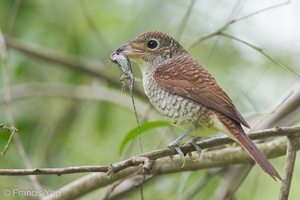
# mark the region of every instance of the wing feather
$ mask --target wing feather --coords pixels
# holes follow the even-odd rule
[[[228,96],[217,83],[210,73],[191,56],[187,53],[185,53],[179,56],[178,56],[172,61],[157,68],[154,75],[154,79],[159,86],[168,91],[182,96],[216,111],[219,112],[249,128],[250,127],[243,117],[237,110],[232,101]]]

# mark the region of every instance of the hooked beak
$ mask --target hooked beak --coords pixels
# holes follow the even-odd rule
[[[142,54],[143,54],[143,52],[137,49],[132,48],[132,45],[131,47],[130,43],[126,44],[125,44],[116,49],[115,53],[116,52],[121,52],[125,54],[130,58],[137,57]]]

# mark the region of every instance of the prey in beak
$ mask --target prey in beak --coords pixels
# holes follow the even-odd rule
[[[116,51],[109,55],[111,56],[109,57],[112,62],[117,63],[120,68],[123,72],[122,77],[121,75],[120,80],[122,84],[122,90],[125,90],[126,85],[124,81],[126,79],[128,83],[129,87],[129,90],[132,91],[134,82],[134,78],[135,79],[132,73],[131,64],[127,55],[125,52],[126,52],[126,47],[123,47],[126,45],[122,45],[124,46],[119,47]]]
[[[124,53],[128,58],[133,59],[131,58],[135,59],[133,58],[138,57],[142,54],[144,53],[140,50],[133,48],[130,43],[126,43],[128,44],[125,44],[116,49],[115,53],[116,51],[117,53],[120,52]]]

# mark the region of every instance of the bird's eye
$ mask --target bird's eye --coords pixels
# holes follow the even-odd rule
[[[148,48],[153,49],[157,47],[158,46],[158,42],[154,40],[150,40],[147,45]]]

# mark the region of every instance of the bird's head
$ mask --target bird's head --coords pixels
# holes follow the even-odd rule
[[[127,55],[128,58],[138,63],[142,70],[148,67],[154,67],[164,63],[165,61],[170,59],[185,52],[184,48],[174,39],[170,36],[162,32],[156,31],[150,31],[142,34],[133,39],[130,43],[120,46],[115,52],[122,52]]]

